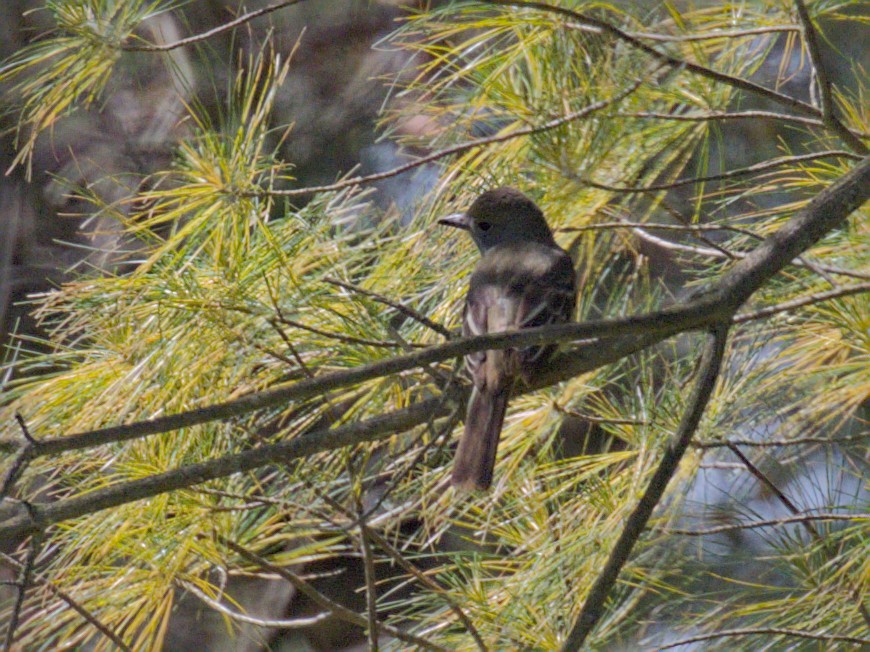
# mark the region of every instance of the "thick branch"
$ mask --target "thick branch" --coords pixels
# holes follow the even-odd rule
[[[640,334],[648,339],[647,346],[675,333],[708,327],[727,318],[762,285],[831,230],[842,224],[850,213],[870,198],[870,160],[869,156],[836,182],[821,192],[778,231],[747,255],[713,285],[686,302],[646,315],[558,325],[461,339],[358,368],[335,372],[255,393],[204,408],[125,425],[35,442],[33,456],[40,456],[127,440],[242,415],[254,411],[316,396],[373,379],[439,362],[480,350],[529,346],[600,337],[612,338],[608,348],[622,347],[634,351],[632,345]],[[549,384],[570,377],[571,369],[588,369],[588,353],[582,349],[560,355],[539,380]],[[0,450],[18,450],[22,445],[20,440],[0,440]],[[620,341],[621,336],[632,341]]]
[[[34,455],[43,455],[120,441],[237,416],[263,408],[319,395],[368,380],[460,356],[476,350],[518,347],[596,337],[610,339],[555,356],[547,371],[536,378],[528,390],[551,385],[643,349],[675,333],[702,328],[730,320],[738,307],[760,286],[831,229],[835,228],[870,196],[870,157],[821,193],[771,237],[721,277],[717,283],[688,302],[655,313],[618,319],[561,325],[463,339],[359,368],[332,373],[190,412],[92,432],[36,442]],[[443,416],[450,407],[440,398],[434,398],[389,415],[299,437],[293,440],[189,466],[49,504],[34,504],[31,512],[11,518],[0,526],[0,540],[16,540],[61,521],[268,464],[388,436],[423,423],[436,411]],[[17,449],[22,443],[6,440],[0,447]]]
[[[656,507],[659,503],[685,452],[689,446],[714,389],[718,377],[727,337],[727,326],[722,326],[709,333],[699,366],[700,372],[686,411],[674,437],[665,451],[661,461],[638,504],[628,518],[624,528],[612,550],[605,566],[593,585],[581,610],[562,648],[563,652],[581,649],[585,641],[605,611],[606,600]]]

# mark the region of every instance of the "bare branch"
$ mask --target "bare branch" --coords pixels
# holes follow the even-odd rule
[[[750,81],[713,70],[704,66],[681,59],[660,51],[628,33],[600,19],[588,16],[564,7],[531,0],[478,0],[484,4],[531,9],[561,15],[582,24],[590,26],[643,52],[670,67],[678,70],[683,69],[693,73],[766,99],[789,108],[800,114],[813,118],[824,118],[820,111],[815,107],[798,99],[767,88]],[[859,138],[847,130],[835,129],[836,133],[854,152],[866,156],[870,151]]]
[[[650,314],[617,319],[559,325],[463,339],[377,363],[301,381],[198,410],[66,437],[37,441],[35,454],[43,455],[124,440],[244,414],[261,408],[326,394],[332,390],[480,350],[527,346],[595,337],[608,338],[606,347],[600,342],[555,356],[550,366],[524,389],[529,391],[552,384],[609,363],[651,345],[675,333],[708,327],[712,324],[730,321],[736,309],[770,278],[830,230],[842,223],[870,194],[870,157],[813,199],[788,222],[713,284],[685,302]],[[295,439],[196,464],[49,504],[32,504],[30,513],[10,518],[0,525],[0,539],[14,541],[64,520],[265,465],[392,435],[425,422],[435,414],[446,415],[451,407],[439,396],[391,414],[302,436]],[[7,440],[0,445],[17,451],[21,442]],[[464,400],[464,390],[451,387],[457,401]]]
[[[748,628],[725,630],[698,635],[665,644],[657,647],[658,651],[718,638],[765,635],[778,635],[823,641],[832,641],[856,643],[866,645],[870,644],[870,639],[850,636],[831,634],[825,634],[792,629],[766,627],[768,628]]]
[[[739,314],[734,317],[733,322],[738,323],[765,318],[771,315],[822,302],[847,296],[870,292],[870,283],[862,283],[833,290],[804,296],[794,300],[778,304],[752,312]]]
[[[279,576],[290,582],[295,588],[323,608],[329,610],[338,618],[344,621],[363,628],[369,626],[366,618],[331,600],[313,588],[310,584],[288,569],[274,565],[264,558],[232,541],[219,537],[221,542],[250,563]],[[377,629],[403,641],[430,650],[434,650],[438,652],[448,652],[447,648],[440,646],[425,639],[384,623],[374,623]]]
[[[656,192],[673,189],[685,186],[717,181],[727,180],[752,175],[772,169],[792,165],[806,161],[819,160],[827,158],[848,158],[861,161],[861,157],[848,151],[835,150],[794,156],[785,156],[762,162],[714,175],[678,179],[670,183],[653,184],[646,186],[618,186],[602,183],[586,177],[568,173],[568,177],[595,188],[618,193],[637,193]]]
[[[801,514],[775,519],[762,520],[739,523],[733,523],[701,529],[686,529],[674,528],[666,530],[667,534],[686,536],[706,536],[729,532],[799,523],[806,527],[814,521],[853,521],[870,519],[870,514],[819,513],[821,514]]]
[[[645,81],[641,79],[632,84],[626,89],[611,98],[594,103],[579,110],[554,119],[540,125],[533,125],[508,132],[461,143],[434,152],[410,162],[379,173],[346,179],[332,184],[285,190],[271,190],[264,194],[275,196],[301,196],[316,193],[340,190],[346,188],[374,182],[399,175],[423,165],[460,153],[488,145],[507,141],[516,138],[552,130],[570,122],[578,120],[619,102],[635,91]]]
[[[454,335],[449,329],[438,323],[434,322],[418,311],[403,304],[392,300],[377,293],[347,282],[332,278],[323,278],[325,282],[365,296],[371,297],[378,302],[390,306],[402,314],[414,320],[448,339],[452,339]]]
[[[232,609],[221,602],[210,597],[190,582],[178,582],[179,586],[199,599],[213,609],[225,615],[234,621],[246,623],[265,628],[290,629],[295,629],[309,627],[325,620],[333,615],[331,611],[325,611],[310,617],[287,619],[265,619],[250,616]]]
[[[46,588],[65,603],[102,634],[116,645],[122,652],[133,652],[131,648],[113,631],[77,601],[49,580],[45,578],[39,573],[34,573],[33,578],[34,582]],[[5,563],[20,571],[24,568],[22,564],[8,554],[0,552],[0,558]]]
[[[612,549],[605,565],[593,584],[562,648],[563,652],[569,652],[582,649],[584,642],[604,613],[607,597],[616,583],[620,572],[627,562],[633,549],[643,532],[654,510],[663,496],[665,491],[693,437],[712,394],[718,377],[727,338],[727,327],[720,326],[707,335],[707,341],[700,361],[698,378],[688,403],[688,407],[672,440],[666,448],[661,461],[636,507],[629,516],[619,537]]]
[[[201,42],[224,32],[229,31],[245,23],[283,8],[297,4],[304,0],[284,0],[273,5],[269,5],[258,10],[246,13],[234,19],[205,32],[170,43],[160,45],[150,44],[137,44],[127,43],[120,46],[120,50],[135,52],[165,52],[185,46]]]

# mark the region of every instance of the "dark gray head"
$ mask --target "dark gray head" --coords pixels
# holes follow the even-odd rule
[[[482,193],[472,204],[466,213],[460,213],[448,216],[439,220],[440,224],[461,228],[469,232],[482,253],[497,245],[509,242],[535,241],[545,244],[554,244],[552,233],[539,207],[529,198],[519,191],[511,187],[502,187]]]

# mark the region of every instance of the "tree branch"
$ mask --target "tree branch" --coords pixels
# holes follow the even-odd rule
[[[284,190],[272,190],[265,194],[273,196],[301,196],[309,194],[339,190],[381,180],[399,175],[423,165],[453,155],[488,145],[507,141],[518,137],[540,133],[557,128],[567,123],[584,118],[591,114],[621,101],[635,91],[645,81],[642,78],[611,98],[594,103],[579,110],[538,125],[527,126],[508,132],[481,138],[450,146],[386,171],[365,176],[354,177],[331,184]]]
[[[38,573],[34,573],[33,578],[34,582],[46,588],[53,594],[64,602],[74,611],[112,642],[123,652],[133,652],[131,648],[112,630],[78,602],[51,581],[43,577]],[[0,558],[5,563],[20,571],[24,568],[23,564],[7,554],[0,552]]]
[[[835,228],[870,196],[870,157],[823,191],[788,222],[708,288],[682,303],[651,314],[552,326],[458,340],[366,366],[327,374],[193,411],[76,435],[36,441],[34,455],[45,455],[121,441],[245,414],[259,409],[326,394],[330,391],[480,350],[527,346],[599,337],[607,340],[556,355],[546,371],[538,375],[523,392],[544,387],[618,360],[678,332],[703,328],[732,319],[734,313],[757,289],[831,229]],[[396,412],[329,430],[309,433],[292,440],[180,468],[149,477],[97,490],[87,494],[49,504],[35,503],[27,514],[20,514],[0,524],[0,540],[17,541],[52,524],[111,507],[277,462],[376,439],[415,427],[435,415],[447,415],[450,406],[438,396]],[[16,440],[0,441],[0,448],[16,450],[23,444]],[[458,402],[464,400],[465,390],[447,388]]]
[[[674,69],[684,69],[690,72],[763,98],[789,108],[808,117],[825,119],[821,111],[812,105],[747,80],[716,71],[707,67],[681,59],[660,51],[628,33],[603,20],[585,15],[567,8],[531,0],[478,0],[483,4],[531,9],[563,16],[598,29],[602,32],[639,50]],[[867,155],[870,151],[859,138],[847,130],[836,129],[836,134],[858,154]]]
[[[300,3],[305,0],[285,0],[245,14],[205,32],[169,43],[160,45],[150,44],[121,44],[120,49],[124,51],[137,52],[164,52],[204,41],[211,37],[233,29],[245,23],[283,8]]]
[[[697,537],[737,531],[793,524],[800,524],[805,527],[815,521],[849,521],[870,520],[870,513],[849,514],[829,513],[821,513],[819,514],[799,514],[787,517],[738,523],[732,523],[700,529],[689,529],[675,528],[666,530],[666,534]]]
[[[219,601],[210,597],[192,583],[185,581],[178,581],[176,585],[195,596],[211,608],[235,621],[250,624],[264,628],[287,629],[296,629],[310,627],[333,616],[332,611],[323,611],[313,616],[288,619],[269,619],[253,617],[233,609]]]
[[[727,180],[755,174],[771,169],[791,165],[805,161],[821,160],[827,158],[849,158],[855,160],[861,160],[860,156],[847,151],[837,150],[791,156],[785,156],[714,175],[678,179],[672,182],[642,186],[616,186],[599,182],[587,177],[570,173],[565,176],[587,185],[599,189],[617,193],[637,193],[656,192],[679,188],[684,186],[710,182]]]
[[[299,591],[323,608],[329,610],[338,618],[365,629],[369,624],[366,618],[331,600],[313,588],[310,584],[294,573],[285,568],[274,565],[267,560],[234,542],[221,537],[220,541],[247,561],[281,577],[288,581]],[[408,643],[439,652],[448,652],[447,648],[435,644],[418,636],[406,632],[398,628],[382,623],[375,623],[377,629]]]
[[[710,332],[699,365],[700,374],[688,402],[688,407],[672,440],[667,446],[661,461],[638,504],[629,516],[621,533],[602,571],[596,579],[562,648],[563,652],[569,652],[581,649],[586,639],[605,612],[606,600],[635,546],[666,489],[690,443],[712,394],[718,377],[727,338],[727,326],[721,325]]]
[[[831,641],[856,643],[870,646],[870,639],[850,636],[831,634],[825,634],[800,630],[781,628],[767,628],[749,628],[725,630],[698,635],[665,644],[657,647],[658,651],[709,640],[725,637],[756,636],[761,635],[780,635],[822,641]]]

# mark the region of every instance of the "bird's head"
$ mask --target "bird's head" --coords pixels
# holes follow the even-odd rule
[[[509,242],[520,242],[531,241],[549,244],[554,244],[552,233],[539,207],[528,197],[512,187],[502,187],[482,193],[472,204],[467,212],[454,214],[438,220],[438,223],[467,230],[482,253],[497,245]]]

